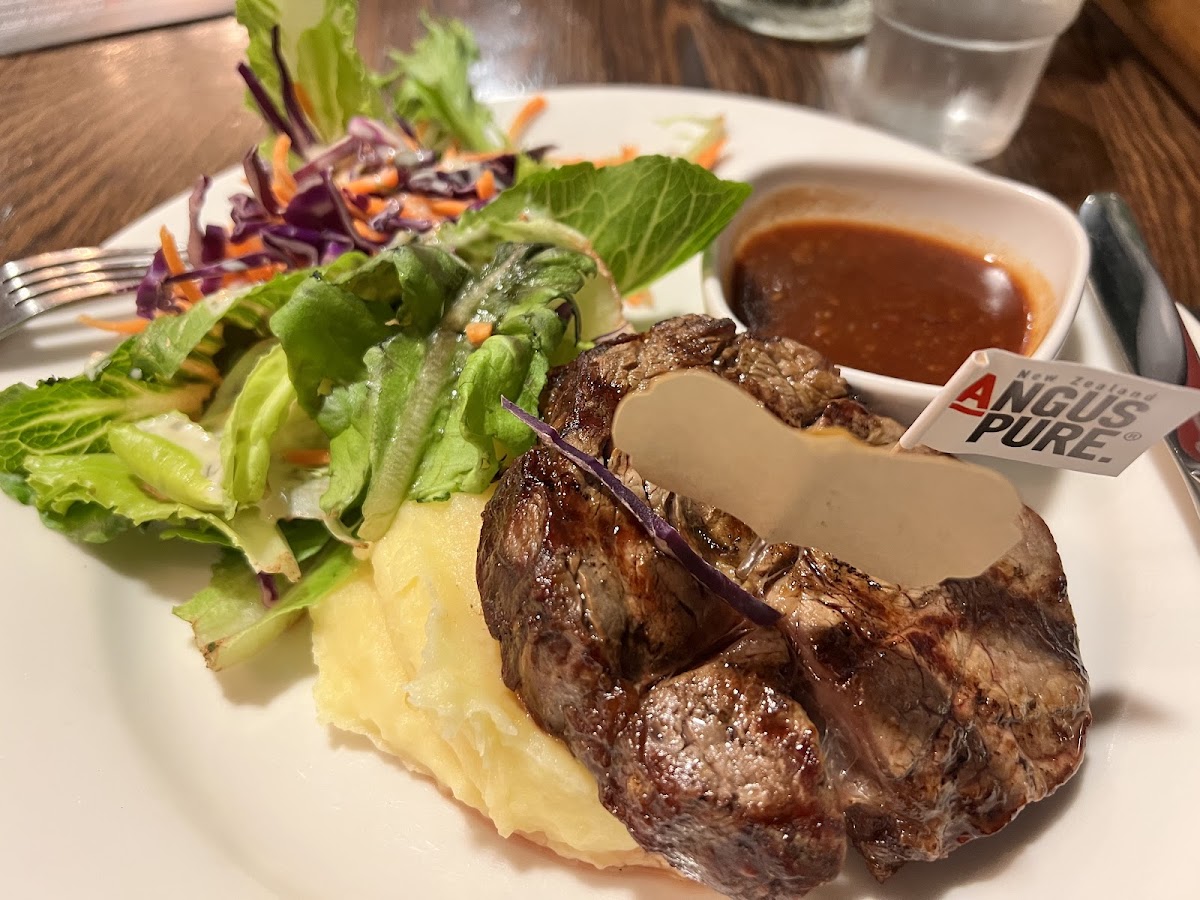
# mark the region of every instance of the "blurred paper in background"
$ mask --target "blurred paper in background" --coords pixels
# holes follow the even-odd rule
[[[0,0],[0,56],[107,35],[231,13],[234,0]]]

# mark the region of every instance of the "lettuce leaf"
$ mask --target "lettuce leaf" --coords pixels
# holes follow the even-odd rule
[[[225,554],[214,566],[210,585],[173,610],[174,614],[192,625],[196,643],[210,668],[219,670],[243,661],[256,653],[285,631],[311,606],[320,600],[354,572],[358,564],[349,548],[343,545],[332,544],[319,551],[305,566],[300,580],[285,590],[271,607],[264,605],[260,580],[236,554]]]
[[[499,411],[502,393],[534,409],[552,359],[577,353],[576,341],[563,339],[570,317],[576,310],[575,297],[597,268],[586,254],[543,244],[504,244],[478,276],[440,247],[398,247],[331,282],[310,278],[272,318],[299,401],[330,439],[329,485],[320,501],[331,528],[362,501],[358,540],[371,541],[380,538],[406,496],[430,499],[458,490],[480,491],[492,480],[502,463],[529,446],[529,431]],[[478,347],[464,336],[468,325],[484,326],[491,332]]]
[[[447,299],[457,291],[472,273],[461,260],[440,248],[417,245],[408,245],[383,252],[355,269],[334,279],[334,283],[366,301],[388,303],[398,327],[424,333],[433,329],[442,316]]]
[[[427,34],[414,44],[410,53],[392,51],[389,55],[395,67],[377,82],[390,89],[395,113],[413,125],[425,128],[425,143],[438,150],[452,143],[465,150],[482,151],[504,148],[506,142],[495,122],[490,109],[476,100],[469,79],[469,67],[479,59],[479,51],[471,32],[461,22],[453,20],[436,20],[423,12],[420,17]]]
[[[355,114],[379,118],[387,111],[384,97],[356,48],[357,0],[236,0],[236,17],[248,33],[247,62],[278,107],[282,108],[281,80],[271,47],[271,30],[277,23],[281,30],[281,50],[295,81],[308,101],[308,111],[319,137],[329,143],[345,132],[346,125]],[[257,107],[249,98],[246,104],[257,111]]]
[[[142,333],[133,339],[132,353],[136,364],[146,374],[162,379],[172,379],[189,360],[211,368],[215,354],[224,346],[224,326],[231,325],[263,337],[269,334],[267,324],[270,316],[285,303],[296,289],[311,274],[312,270],[298,270],[277,275],[270,280],[246,290],[226,290],[211,294],[182,314],[160,317],[152,321]]]
[[[750,185],[722,180],[705,169],[682,159],[660,156],[644,156],[619,165],[597,168],[588,162],[530,174],[482,209],[464,214],[456,225],[440,230],[437,240],[475,262],[490,255],[508,227],[537,218],[569,228],[588,239],[592,251],[603,261],[621,294],[636,293],[707,246],[730,220],[750,192]]]
[[[307,279],[271,320],[270,327],[283,346],[288,359],[289,374],[302,407],[320,422],[322,409],[334,389],[362,381],[366,377],[365,352],[402,332],[424,336],[437,324],[446,305],[471,273],[462,262],[440,248],[404,246],[389,250],[331,282],[318,278]],[[343,428],[325,428],[331,437]]]
[[[172,440],[168,435],[191,432],[196,443],[216,444],[203,428],[178,412],[170,412],[136,424],[117,424],[109,427],[108,440],[111,449],[154,494],[207,512],[224,513],[233,509],[223,489],[207,474],[205,463],[187,444],[187,440]]]
[[[272,440],[284,422],[297,398],[295,389],[288,377],[288,360],[281,346],[277,345],[258,360],[233,405],[225,424],[221,440],[221,457],[223,468],[223,487],[231,499],[238,504],[256,504],[262,500],[267,488],[267,478],[272,456]]]
[[[582,253],[541,245],[503,245],[489,265],[457,294],[423,349],[410,342],[387,347],[394,367],[381,383],[371,428],[372,464],[358,534],[363,541],[376,541],[385,533],[423,468],[440,469],[438,477],[428,479],[422,495],[442,497],[467,485],[486,486],[496,474],[499,459],[511,456],[511,448],[488,449],[483,445],[499,437],[486,429],[498,419],[479,414],[480,404],[498,408],[502,396],[486,389],[507,387],[514,396],[527,395],[525,380],[544,378],[544,370],[532,363],[536,355],[547,357],[555,349],[566,325],[555,310],[561,301],[570,301],[596,269],[593,261]],[[462,383],[474,347],[463,334],[470,323],[502,325],[542,313],[540,334],[528,326],[512,325],[512,339],[524,332],[525,354],[490,353],[480,357],[474,382]],[[503,359],[503,368],[485,378],[478,377],[480,365]],[[473,403],[468,397],[471,387],[481,388]]]
[[[35,505],[52,526],[85,540],[105,539],[125,527],[157,523],[178,528],[197,527],[221,536],[226,544],[241,551],[255,571],[281,574],[293,581],[299,577],[299,568],[291,550],[276,526],[263,519],[256,510],[247,510],[228,519],[176,501],[160,499],[147,492],[133,470],[117,454],[96,453],[85,456],[44,456],[28,460],[28,485],[33,492]],[[118,518],[105,529],[96,530],[97,518],[107,519],[107,513]]]
[[[211,383],[180,380],[167,382],[145,377],[133,362],[131,341],[127,341],[116,349],[97,374],[43,382],[35,389],[8,388],[0,405],[0,471],[8,474],[4,487],[9,493],[17,490],[12,476],[20,477],[28,468],[29,461],[44,456],[80,455],[102,452],[108,449],[107,432],[113,423],[132,422],[175,410],[191,415],[197,414],[212,391]]]

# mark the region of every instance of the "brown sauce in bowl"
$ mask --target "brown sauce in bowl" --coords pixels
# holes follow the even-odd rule
[[[1032,329],[1033,311],[1029,290],[1019,277],[989,255],[969,250],[928,235],[875,223],[820,219],[782,222],[752,234],[736,248],[729,304],[735,315],[755,334],[791,337],[820,351],[836,364],[924,383],[943,385],[973,351],[993,347],[1024,353]]]

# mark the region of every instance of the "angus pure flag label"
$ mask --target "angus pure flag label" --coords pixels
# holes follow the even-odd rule
[[[1188,419],[1200,413],[1200,390],[1071,363],[1033,360],[1010,352],[993,349],[973,353],[903,436],[899,444],[907,449],[921,444],[949,453],[971,453],[1099,474],[1118,475],[1138,456]]]

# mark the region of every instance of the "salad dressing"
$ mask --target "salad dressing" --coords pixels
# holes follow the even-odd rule
[[[166,413],[133,423],[139,430],[166,440],[192,454],[200,462],[203,475],[217,486],[223,478],[223,468],[220,449],[221,439],[179,413]]]

